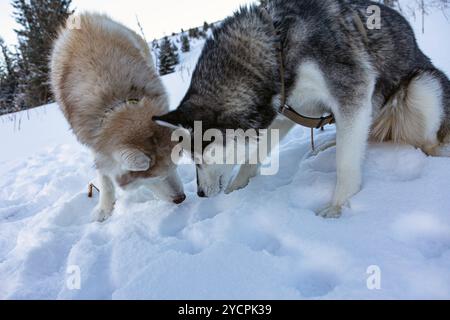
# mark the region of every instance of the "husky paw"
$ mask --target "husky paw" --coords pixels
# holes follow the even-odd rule
[[[317,216],[327,219],[337,219],[341,217],[342,215],[342,207],[338,206],[331,206],[319,211],[317,214]]]
[[[257,176],[259,171],[259,166],[245,166],[247,167],[242,167],[239,173],[235,179],[228,187],[225,191],[226,194],[230,194],[235,191],[237,191],[246,188],[249,184],[251,179]]]
[[[113,209],[110,209],[102,208],[100,205],[93,210],[92,217],[92,222],[104,222],[109,219],[112,215]]]

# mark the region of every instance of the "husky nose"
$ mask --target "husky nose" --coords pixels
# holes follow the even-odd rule
[[[176,204],[180,204],[183,203],[186,199],[186,195],[182,194],[184,195],[179,196],[172,201]]]
[[[198,196],[201,198],[205,198],[206,196],[206,195],[204,191],[198,191]]]

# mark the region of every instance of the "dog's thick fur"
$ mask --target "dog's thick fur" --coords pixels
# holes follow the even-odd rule
[[[51,58],[51,84],[56,99],[79,141],[90,148],[93,152],[100,179],[100,203],[94,214],[95,220],[103,221],[112,213],[115,201],[114,186],[116,184],[126,189],[146,185],[160,198],[178,203],[184,200],[183,188],[171,158],[172,146],[170,130],[159,126],[151,121],[152,117],[168,112],[168,100],[162,84],[157,74],[147,45],[142,38],[124,26],[103,15],[86,13],[79,16],[80,29],[63,28],[55,42]]]
[[[288,103],[305,116],[317,117],[333,112],[337,123],[337,188],[331,205],[318,213],[325,217],[338,217],[349,198],[359,191],[362,183],[362,165],[367,143],[370,138],[377,141],[393,140],[397,142],[411,144],[431,155],[444,155],[444,145],[450,142],[450,82],[443,72],[437,69],[418,47],[413,31],[408,22],[396,11],[379,4],[364,0],[269,0],[268,9],[270,18],[257,6],[243,8],[214,31],[213,37],[207,41],[193,76],[190,88],[177,111],[155,118],[159,123],[192,128],[194,121],[203,121],[203,129],[279,129],[282,138],[294,124],[276,115],[280,105],[280,65],[275,44],[280,41],[283,45]],[[199,174],[199,193],[212,196],[221,190],[217,186],[228,169],[202,165],[200,171],[208,170],[217,174]],[[367,20],[367,8],[377,4],[381,10],[381,29],[361,31],[361,21],[365,24]],[[254,166],[243,166],[239,175],[227,191],[232,191],[245,186],[258,169]],[[279,35],[273,32],[273,23]]]

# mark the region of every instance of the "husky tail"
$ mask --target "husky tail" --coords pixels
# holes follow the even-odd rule
[[[441,156],[445,155],[450,156],[446,151],[447,147],[446,144],[450,144],[450,82],[446,75],[441,71],[435,68],[418,70],[400,84],[397,90],[388,98],[386,103],[375,120],[372,129],[372,137],[377,141],[392,141],[398,143],[406,143],[422,149],[426,153],[430,155]]]

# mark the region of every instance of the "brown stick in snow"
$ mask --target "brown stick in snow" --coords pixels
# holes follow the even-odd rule
[[[93,192],[94,188],[99,194],[100,192],[100,190],[92,183],[90,183],[88,187],[88,196],[89,198],[93,198]]]

